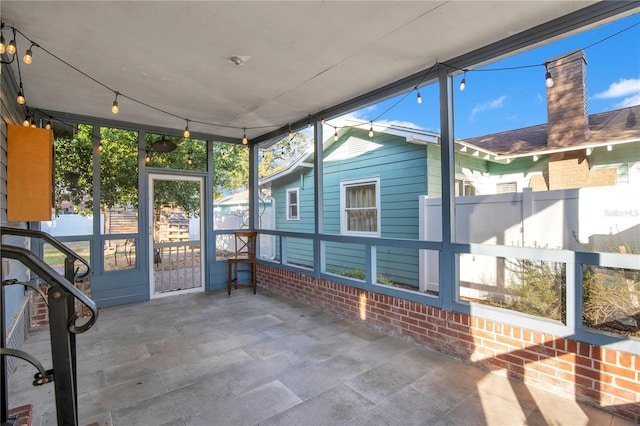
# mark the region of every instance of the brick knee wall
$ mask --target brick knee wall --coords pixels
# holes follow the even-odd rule
[[[48,310],[46,303],[38,293],[34,291],[30,291],[29,298],[29,328],[37,328],[43,326],[47,326],[49,323]],[[77,288],[85,294],[90,297],[90,280],[80,281],[75,283],[76,288]],[[75,311],[80,313],[82,318],[90,316],[89,309],[78,301],[76,301]],[[43,294],[47,297],[50,285],[46,283],[41,283],[39,287]]]
[[[508,377],[585,402],[640,423],[640,356],[571,340],[464,314],[456,313],[394,297],[363,290],[266,265],[258,265],[258,281],[261,287],[333,313],[341,317],[364,322],[369,327],[422,344],[445,354],[487,369],[503,371]]]

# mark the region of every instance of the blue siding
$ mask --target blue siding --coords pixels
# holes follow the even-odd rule
[[[385,134],[378,134],[370,140],[365,130],[351,129],[324,152],[324,209],[322,213],[325,233],[340,234],[340,185],[341,181],[371,178],[380,178],[381,237],[418,239],[418,196],[427,194],[427,150],[425,146],[407,143],[403,137]],[[313,232],[314,222],[313,189],[306,183],[313,182],[313,169],[304,169],[273,182],[272,195],[276,200],[276,229],[301,232]],[[378,274],[404,284],[418,284],[418,256],[416,251],[386,248],[378,251],[377,260]],[[326,268],[328,272],[346,271],[356,269],[364,270],[364,245],[326,243]],[[288,261],[309,265],[313,254],[308,242],[290,241],[288,245]],[[290,221],[286,220],[286,189],[300,187],[300,221]],[[305,188],[301,188],[301,182],[305,183]]]

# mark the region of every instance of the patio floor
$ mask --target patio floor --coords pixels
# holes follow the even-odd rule
[[[223,291],[167,297],[149,302],[102,309],[96,325],[78,338],[79,415],[82,426],[97,422],[101,425],[386,425],[561,425],[625,425],[630,423],[604,412],[451,359],[417,345],[388,336],[261,289],[254,296],[249,289],[234,290],[230,297]],[[10,408],[33,403],[33,425],[52,425],[56,423],[53,384],[37,387],[30,386],[35,369],[19,361],[10,382]],[[48,330],[40,330],[30,334],[23,349],[37,356],[49,369],[50,363]]]

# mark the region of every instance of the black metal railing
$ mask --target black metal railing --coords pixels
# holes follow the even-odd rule
[[[1,235],[11,235],[43,240],[65,255],[65,277],[61,275],[32,252],[24,248],[2,243],[0,257],[19,261],[50,286],[45,301],[48,307],[52,360],[52,368],[46,371],[39,361],[26,352],[6,347],[4,319],[4,286],[18,284],[33,288],[44,298],[44,294],[33,284],[14,280],[5,280],[0,296],[2,322],[0,333],[2,364],[1,372],[2,388],[2,425],[11,424],[8,414],[8,373],[6,369],[6,357],[11,356],[23,359],[30,363],[38,370],[34,377],[33,385],[38,386],[54,381],[57,419],[59,425],[78,425],[76,351],[76,342],[75,335],[87,331],[97,321],[98,311],[96,304],[73,285],[75,281],[86,277],[91,273],[89,263],[49,234],[40,231],[3,227],[0,231]],[[75,305],[77,300],[88,309],[89,317],[79,324],[81,316],[76,312]],[[74,268],[77,262],[81,263],[86,269]]]

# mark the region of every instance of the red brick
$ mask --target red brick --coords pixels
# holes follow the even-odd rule
[[[634,380],[633,381],[625,380],[626,379],[616,377],[613,382],[618,386],[625,389],[636,393],[636,399],[639,403],[640,401],[640,383]]]

